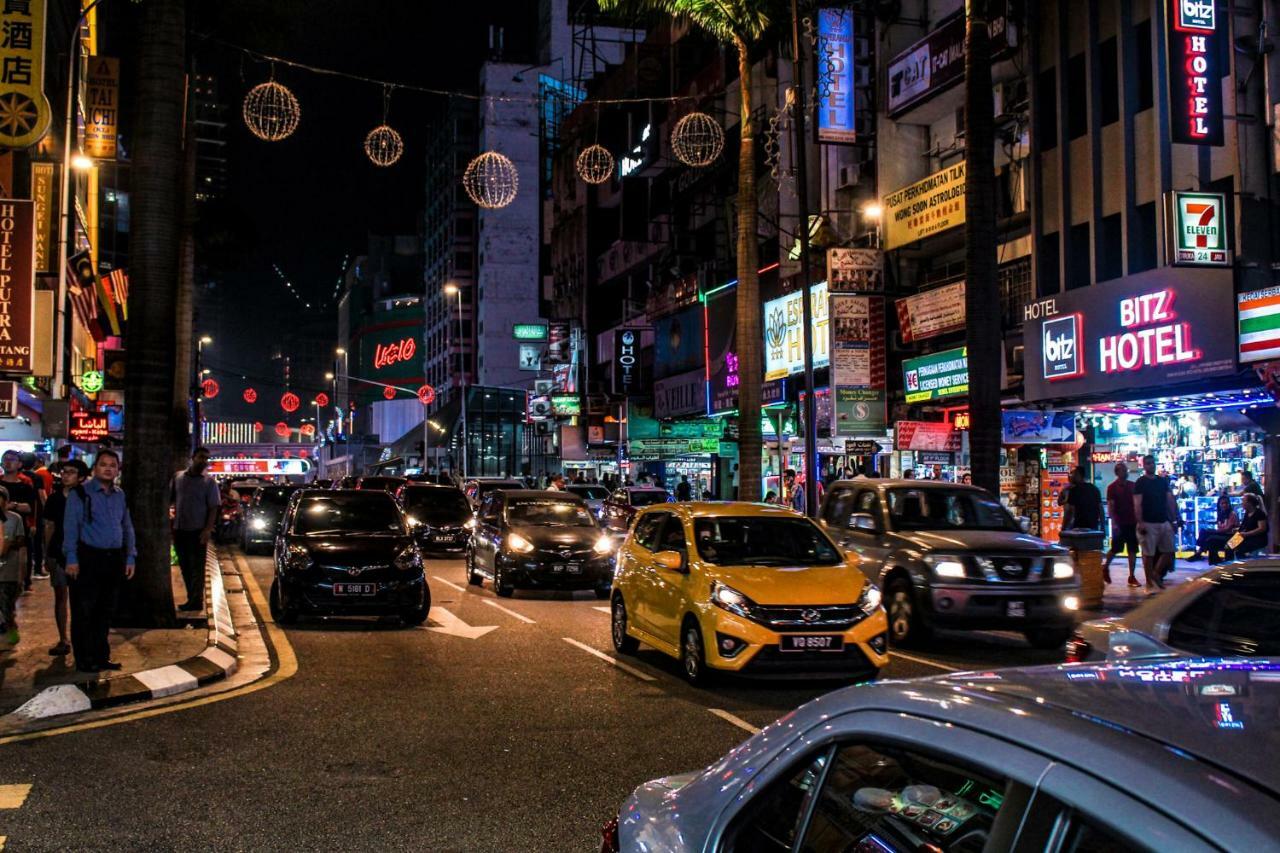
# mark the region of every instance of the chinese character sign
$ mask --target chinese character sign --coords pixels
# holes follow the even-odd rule
[[[48,130],[51,120],[50,106],[43,90],[44,77],[46,0],[0,0],[0,146],[25,149],[40,140]]]
[[[93,56],[88,59],[86,82],[86,118],[84,128],[84,151],[87,156],[96,159],[115,159],[117,151],[117,130],[119,119],[118,101],[119,97],[119,60],[111,57]]]
[[[35,257],[34,236],[34,202],[28,200],[0,199],[0,370],[7,372],[28,373],[32,370],[34,323],[34,261]]]

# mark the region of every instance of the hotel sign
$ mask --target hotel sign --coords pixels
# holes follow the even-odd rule
[[[53,245],[54,235],[54,211],[53,206],[55,169],[54,164],[47,162],[34,162],[31,166],[31,195],[35,205],[35,258],[36,272],[47,274],[55,272]]]
[[[35,263],[34,201],[0,198],[0,371],[25,374],[33,371]]]
[[[1170,234],[1171,244],[1169,255],[1174,266],[1230,266],[1231,252],[1228,245],[1226,223],[1229,210],[1225,193],[1171,192]]]
[[[893,249],[926,237],[965,224],[965,163],[961,163],[945,168],[917,182],[884,196],[883,215],[885,226],[885,249]]]
[[[1235,328],[1220,319],[1232,315],[1234,295],[1230,271],[1163,268],[1088,288],[1066,292],[1024,306],[1025,375],[1024,400],[1033,401],[1159,388],[1193,380],[1232,374],[1236,371]]]
[[[803,290],[799,289],[784,296],[766,303],[764,311],[765,354],[766,380],[778,379],[804,370],[803,313]],[[829,365],[829,301],[826,281],[810,287],[812,343],[813,349],[812,362],[815,369]]]
[[[855,92],[854,23],[852,10],[845,8],[823,8],[818,10],[817,60],[823,82],[817,98],[817,127],[818,141],[825,143],[853,143],[857,139],[855,119]]]
[[[27,148],[41,139],[49,128],[52,116],[50,105],[44,93],[46,8],[48,0],[6,0],[0,6],[0,116],[0,147]]]
[[[1224,146],[1222,74],[1218,59],[1221,35],[1217,26],[1215,0],[1170,0],[1168,20],[1170,127],[1172,142],[1195,145]]]
[[[117,132],[119,121],[119,60],[111,57],[91,56],[87,61],[85,92],[88,109],[84,126],[84,154],[96,160],[114,160],[117,155]]]

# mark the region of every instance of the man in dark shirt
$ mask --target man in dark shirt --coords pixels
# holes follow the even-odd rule
[[[66,460],[59,468],[60,483],[47,500],[45,507],[43,534],[45,546],[45,560],[54,593],[55,620],[59,636],[59,642],[49,650],[49,654],[55,656],[65,656],[72,650],[68,640],[69,609],[68,582],[65,570],[65,556],[63,550],[63,538],[67,495],[75,493],[90,472],[82,460]]]
[[[1135,513],[1134,484],[1128,478],[1128,466],[1123,460],[1114,466],[1115,478],[1107,489],[1107,505],[1112,528],[1111,542],[1103,568],[1104,582],[1111,583],[1109,569],[1111,561],[1124,548],[1129,564],[1128,586],[1135,587],[1139,585],[1136,579],[1136,564],[1139,548],[1137,533],[1137,517]]]
[[[1257,496],[1264,509],[1266,505],[1263,489],[1254,477],[1251,471],[1246,468],[1241,470],[1241,486],[1238,494],[1253,494]]]
[[[1138,523],[1137,531],[1142,551],[1147,590],[1152,591],[1154,587],[1164,588],[1163,577],[1172,568],[1174,556],[1174,524],[1178,517],[1177,505],[1167,479],[1156,475],[1156,462],[1154,456],[1148,455],[1143,458],[1144,475],[1134,483],[1134,508]]]
[[[1080,465],[1072,470],[1070,487],[1066,491],[1063,528],[1100,529],[1102,520],[1100,491],[1088,480],[1086,470]]]

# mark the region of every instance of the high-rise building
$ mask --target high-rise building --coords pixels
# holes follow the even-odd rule
[[[228,174],[227,141],[226,137],[227,119],[227,106],[219,98],[218,80],[215,76],[205,73],[198,73],[193,77],[191,105],[193,110],[197,146],[196,181],[195,193],[198,201],[208,201],[220,198],[225,193]]]

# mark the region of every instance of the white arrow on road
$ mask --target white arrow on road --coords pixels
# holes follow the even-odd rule
[[[472,639],[476,639],[496,629],[498,626],[470,626],[451,612],[441,607],[431,607],[429,614],[429,621],[428,630],[444,634]]]

